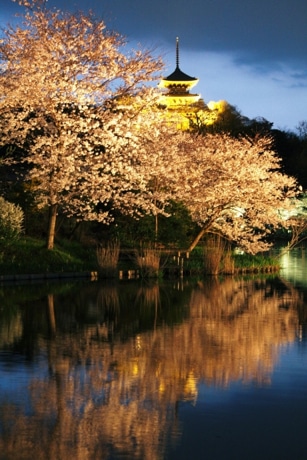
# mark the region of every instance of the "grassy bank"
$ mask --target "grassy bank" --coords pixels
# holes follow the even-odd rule
[[[280,271],[280,263],[278,258],[265,255],[254,255],[254,256],[246,254],[237,254],[233,256],[234,260],[235,272],[238,273],[262,273]]]
[[[0,275],[36,274],[85,272],[98,270],[98,265],[96,251],[96,247],[87,247],[75,242],[71,242],[64,240],[59,241],[52,251],[46,249],[44,241],[31,238],[22,238],[13,244],[0,247]],[[278,259],[267,256],[259,255],[253,256],[245,254],[231,255],[231,263],[226,270],[222,263],[217,274],[259,273],[274,272],[280,269]],[[203,248],[196,248],[187,259],[184,255],[178,256],[164,256],[161,253],[160,273],[162,276],[162,272],[172,275],[177,275],[181,273],[202,275],[206,273],[205,268],[206,257]],[[118,266],[118,270],[132,270],[141,269],[137,265],[137,260],[130,256],[122,257]]]
[[[0,275],[13,275],[29,273],[30,274],[52,273],[65,272],[77,272],[88,271],[97,269],[96,254],[94,248],[87,248],[77,243],[62,241],[54,247],[54,251],[47,250],[43,241],[30,238],[21,238],[13,244],[0,248]]]
[[[196,248],[195,252],[190,254],[190,258],[183,262],[184,271],[189,274],[195,274],[202,273],[211,274],[212,264],[214,267],[214,274],[224,274],[228,275],[262,273],[269,273],[278,272],[280,269],[280,263],[277,257],[272,257],[268,255],[257,254],[257,255],[242,254],[226,253],[226,257],[222,258],[219,260],[214,260],[214,264],[208,263],[208,259],[210,259],[208,252],[204,254],[203,248]]]

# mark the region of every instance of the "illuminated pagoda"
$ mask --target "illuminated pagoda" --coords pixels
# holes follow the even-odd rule
[[[179,64],[179,39],[177,36],[176,41],[176,66],[175,71],[165,78],[163,78],[159,84],[159,87],[167,90],[161,97],[160,104],[168,109],[178,109],[194,105],[200,108],[205,108],[205,105],[199,94],[191,94],[190,90],[198,83],[199,79],[188,75],[181,71]]]

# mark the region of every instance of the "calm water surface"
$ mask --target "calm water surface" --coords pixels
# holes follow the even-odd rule
[[[307,281],[304,251],[298,251],[284,256],[280,277],[236,278],[171,281],[152,284],[131,282],[109,283],[100,282],[64,283],[0,286],[0,460],[45,459],[49,460],[134,459],[150,460],[163,459],[238,459],[302,460],[307,458]]]

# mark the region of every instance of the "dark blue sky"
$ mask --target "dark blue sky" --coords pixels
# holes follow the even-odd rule
[[[307,0],[133,0],[53,0],[49,0],[48,5],[70,10],[80,9],[84,11],[91,9],[106,21],[109,26],[126,36],[132,44],[138,42],[147,47],[157,47],[163,56],[166,64],[166,75],[172,72],[175,66],[175,46],[176,36],[180,37],[180,66],[183,71],[201,80],[195,90],[200,93],[205,101],[225,99],[249,117],[262,116],[273,122],[276,128],[287,129],[295,129],[299,121],[307,119]],[[1,0],[0,13],[0,22],[5,25],[19,7],[10,0]]]

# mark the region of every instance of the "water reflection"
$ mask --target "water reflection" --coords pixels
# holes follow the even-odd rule
[[[1,288],[2,305],[0,313],[0,373],[1,377],[0,396],[0,459],[31,459],[34,451],[37,459],[108,459],[114,458],[159,459],[164,457],[169,446],[178,443],[182,429],[178,415],[178,404],[184,400],[197,405],[198,387],[201,382],[225,389],[234,381],[254,382],[258,385],[268,385],[282,347],[294,342],[299,330],[298,312],[302,304],[301,294],[288,283],[277,279],[237,279],[230,277],[223,280],[209,278],[198,283],[141,285],[132,283],[115,285],[99,283],[43,286],[37,287]]]

